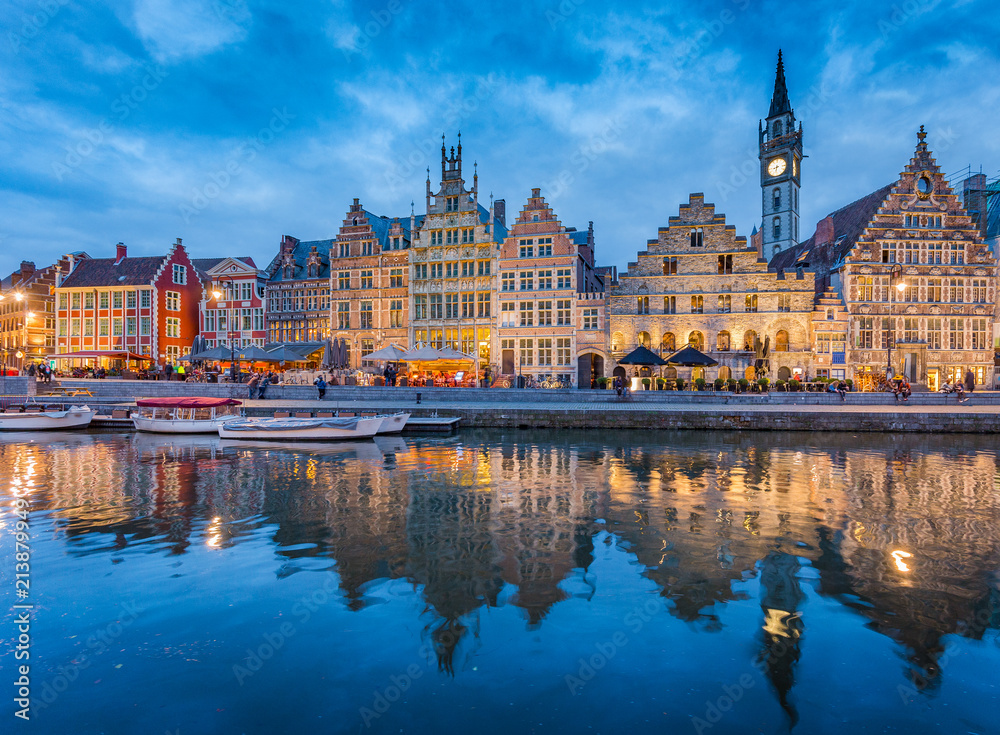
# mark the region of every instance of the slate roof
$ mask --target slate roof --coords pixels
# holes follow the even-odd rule
[[[167,256],[151,256],[149,257],[126,257],[116,266],[116,258],[100,258],[79,260],[72,271],[61,283],[61,287],[68,288],[126,286],[150,285]]]
[[[205,273],[215,267],[220,263],[230,258],[224,257],[217,258],[205,258],[191,259],[190,261],[195,268],[201,272]],[[231,259],[240,261],[252,268],[258,268],[251,257],[247,256],[238,256]]]
[[[897,182],[893,182],[845,206],[829,215],[833,220],[834,233],[832,243],[816,242],[816,234],[798,245],[775,255],[769,263],[769,269],[779,271],[794,269],[798,260],[805,260],[809,264],[808,269],[817,273],[817,289],[821,284],[821,277],[832,271],[848,255]]]
[[[329,255],[334,239],[325,239],[312,241],[300,241],[294,246],[293,253],[296,266],[294,276],[288,280],[321,280],[328,279],[330,275],[330,264]],[[279,283],[284,281],[284,270],[281,266],[282,260],[282,254],[279,247],[279,251],[269,266],[269,270],[274,269],[269,279],[269,283]],[[320,267],[318,276],[307,279],[306,270],[307,260],[313,246],[316,246],[320,259]]]
[[[769,118],[792,111],[787,91],[781,50],[779,49],[776,75],[775,84],[768,116]]]

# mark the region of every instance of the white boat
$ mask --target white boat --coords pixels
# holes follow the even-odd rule
[[[371,438],[377,434],[383,420],[379,417],[290,418],[240,418],[221,424],[218,428],[219,436],[224,439],[282,441],[322,441]]]
[[[0,430],[7,431],[63,430],[67,429],[84,428],[90,424],[95,412],[88,406],[72,406],[66,410],[46,411],[10,412],[10,409],[0,414]]]
[[[378,432],[379,435],[385,434],[400,433],[403,429],[410,416],[410,413],[401,412],[393,414],[376,416],[383,419],[382,424]]]
[[[218,427],[224,423],[239,417],[235,407],[241,405],[240,401],[229,398],[197,397],[159,397],[136,399],[137,412],[132,415],[133,424],[138,431],[173,434],[217,433]]]

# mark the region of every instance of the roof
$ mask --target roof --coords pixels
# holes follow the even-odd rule
[[[855,201],[828,215],[833,224],[832,237],[827,236],[828,230],[820,236],[829,242],[816,242],[820,228],[807,240],[794,247],[776,254],[769,263],[769,269],[780,271],[795,268],[798,261],[806,260],[809,268],[819,274],[826,274],[847,256],[895,185],[893,182]]]
[[[784,73],[784,69],[781,50],[779,50],[775,83],[768,118],[771,118],[791,111],[791,105],[788,96]]]
[[[152,283],[167,256],[152,256],[148,257],[125,257],[116,266],[116,258],[103,258],[78,260],[72,272],[60,283],[62,288],[129,286],[148,285]]]
[[[330,251],[335,239],[325,239],[312,241],[298,241],[292,250],[296,267],[294,275],[290,280],[300,280],[307,279],[306,272],[307,260],[313,246],[317,249],[320,260],[320,267],[318,275],[307,280],[325,280],[329,278],[330,272]],[[279,252],[272,261],[269,269],[273,268],[273,272],[269,279],[270,283],[278,283],[284,281],[284,270],[281,266],[283,253],[279,247]]]
[[[205,273],[215,267],[222,262],[231,258],[227,257],[221,257],[217,258],[200,258],[196,259],[192,258],[190,261],[195,268],[201,272]],[[248,256],[242,256],[236,257],[234,256],[230,259],[240,261],[251,267],[256,269],[256,265],[252,258]]]

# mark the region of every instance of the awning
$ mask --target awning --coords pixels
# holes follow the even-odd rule
[[[134,353],[127,351],[80,351],[49,355],[47,359],[83,359],[108,358],[149,361],[153,359],[151,356]]]
[[[230,398],[210,397],[155,397],[136,399],[136,405],[142,407],[183,408],[208,408],[233,405],[241,405],[241,401]]]

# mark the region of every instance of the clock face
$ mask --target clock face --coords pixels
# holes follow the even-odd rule
[[[767,170],[771,176],[780,176],[785,170],[787,165],[785,159],[780,157],[776,157],[769,162]]]

